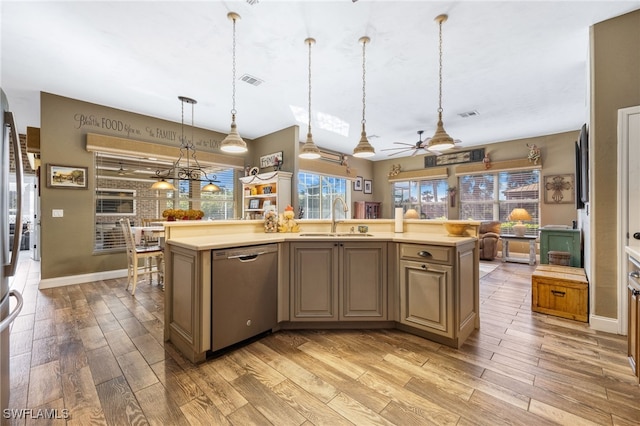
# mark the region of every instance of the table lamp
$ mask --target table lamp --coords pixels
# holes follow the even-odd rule
[[[519,237],[523,237],[525,235],[526,227],[521,221],[530,221],[531,217],[529,213],[523,208],[514,208],[507,219],[518,223],[512,226],[514,234]]]
[[[417,211],[414,209],[408,209],[405,213],[404,218],[409,219],[419,219],[419,215]]]

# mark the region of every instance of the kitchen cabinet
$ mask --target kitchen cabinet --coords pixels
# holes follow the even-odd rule
[[[380,218],[381,212],[381,202],[356,201],[354,204],[354,219],[376,219]]]
[[[636,377],[640,381],[640,372],[638,369],[638,359],[640,352],[640,261],[630,257],[628,259],[628,271],[630,271],[627,284],[628,302],[628,356],[630,364]]]
[[[280,171],[247,176],[239,178],[242,184],[242,217],[245,219],[262,219],[264,215],[265,210],[273,209],[277,212],[283,212],[286,206],[291,204],[291,183],[292,173]]]
[[[291,243],[291,295],[292,299],[290,321],[387,321],[387,242],[322,241],[320,242],[309,242]]]
[[[569,266],[582,268],[581,247],[581,230],[577,229],[540,228],[540,264],[548,264],[548,251],[560,251],[570,253],[571,257]]]
[[[436,341],[459,348],[471,332],[479,326],[478,259],[477,243],[472,242],[458,247],[449,247],[425,244],[400,244],[399,254],[400,324],[399,328],[424,332],[426,336]]]

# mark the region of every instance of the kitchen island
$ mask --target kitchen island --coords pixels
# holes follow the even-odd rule
[[[213,290],[216,285],[234,286],[234,282],[214,282],[213,252],[225,249],[275,244],[277,248],[277,267],[269,269],[277,281],[272,332],[280,329],[341,328],[397,328],[458,349],[479,324],[479,266],[477,232],[479,222],[471,222],[466,237],[447,236],[441,221],[405,220],[403,233],[395,233],[393,220],[349,220],[339,223],[336,233],[329,233],[330,221],[301,221],[301,233],[264,233],[262,221],[219,221],[195,223],[165,223],[165,340],[171,342],[192,362],[202,362],[217,348],[213,331]],[[246,319],[229,321],[224,327],[251,327],[254,323],[248,314]],[[363,224],[369,227],[368,233],[360,234],[351,230]],[[250,271],[258,279],[266,271]]]

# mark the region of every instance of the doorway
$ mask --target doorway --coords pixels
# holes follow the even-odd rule
[[[633,246],[640,249],[640,239],[634,238],[634,234],[640,232],[640,215],[636,212],[640,211],[640,189],[637,184],[640,180],[640,106],[636,106],[618,110],[618,242],[619,279],[618,289],[618,324],[619,334],[626,335],[628,330],[628,313],[627,288],[628,258],[624,247]]]

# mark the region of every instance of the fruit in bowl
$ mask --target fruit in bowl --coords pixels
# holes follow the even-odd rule
[[[447,222],[442,223],[450,236],[466,236],[466,231],[470,225],[466,222],[447,221]]]

